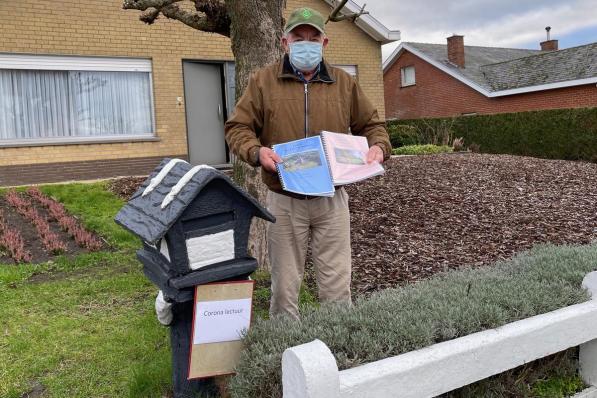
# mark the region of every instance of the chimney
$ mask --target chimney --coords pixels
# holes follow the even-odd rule
[[[462,35],[453,34],[452,36],[447,38],[447,46],[448,58],[449,62],[461,68],[465,67],[464,42]]]
[[[550,28],[549,26],[545,28],[547,35],[547,40],[540,43],[541,49],[543,51],[557,51],[558,49],[558,40],[550,40],[550,34],[551,26]]]

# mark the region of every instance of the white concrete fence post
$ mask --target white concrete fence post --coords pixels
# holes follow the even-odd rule
[[[340,388],[339,373],[336,361],[333,355],[327,346],[321,340],[313,340],[315,341],[286,349],[283,354],[282,361],[282,371],[283,393],[283,398],[339,398]]]
[[[580,373],[584,382],[592,386],[597,386],[597,340],[593,340],[581,345],[579,351]],[[597,272],[592,272],[584,277],[582,285],[590,293],[593,300],[597,300]],[[593,326],[597,329],[597,324]]]

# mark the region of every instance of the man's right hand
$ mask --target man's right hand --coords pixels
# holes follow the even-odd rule
[[[277,172],[275,164],[282,162],[282,158],[278,155],[271,149],[264,146],[259,149],[259,162],[264,169],[269,172],[275,173]]]

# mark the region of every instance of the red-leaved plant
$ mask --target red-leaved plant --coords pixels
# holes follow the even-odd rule
[[[22,216],[34,225],[38,235],[42,242],[42,244],[47,251],[54,255],[64,253],[67,248],[65,243],[61,241],[59,236],[51,231],[50,226],[46,218],[40,215],[31,202],[13,190],[9,190],[5,196],[6,202],[11,206]]]
[[[101,249],[102,245],[101,241],[83,227],[80,224],[76,218],[68,214],[66,210],[62,204],[46,196],[37,187],[32,187],[27,190],[28,195],[40,204],[47,209],[51,219],[56,220],[63,230],[73,237],[78,246],[86,248],[91,251],[96,251]]]
[[[20,233],[16,230],[9,227],[5,220],[2,210],[0,210],[0,248],[4,251],[16,262],[30,262],[32,259],[30,252],[25,249],[24,241]]]

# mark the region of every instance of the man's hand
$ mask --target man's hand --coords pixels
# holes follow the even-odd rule
[[[277,171],[275,165],[277,163],[282,163],[282,158],[278,155],[271,149],[263,146],[259,151],[259,161],[261,165],[266,171],[274,173]]]
[[[371,146],[367,154],[366,159],[367,163],[371,163],[374,161],[376,161],[381,164],[383,162],[384,156],[383,151],[380,146],[376,145],[372,145],[374,146]]]

